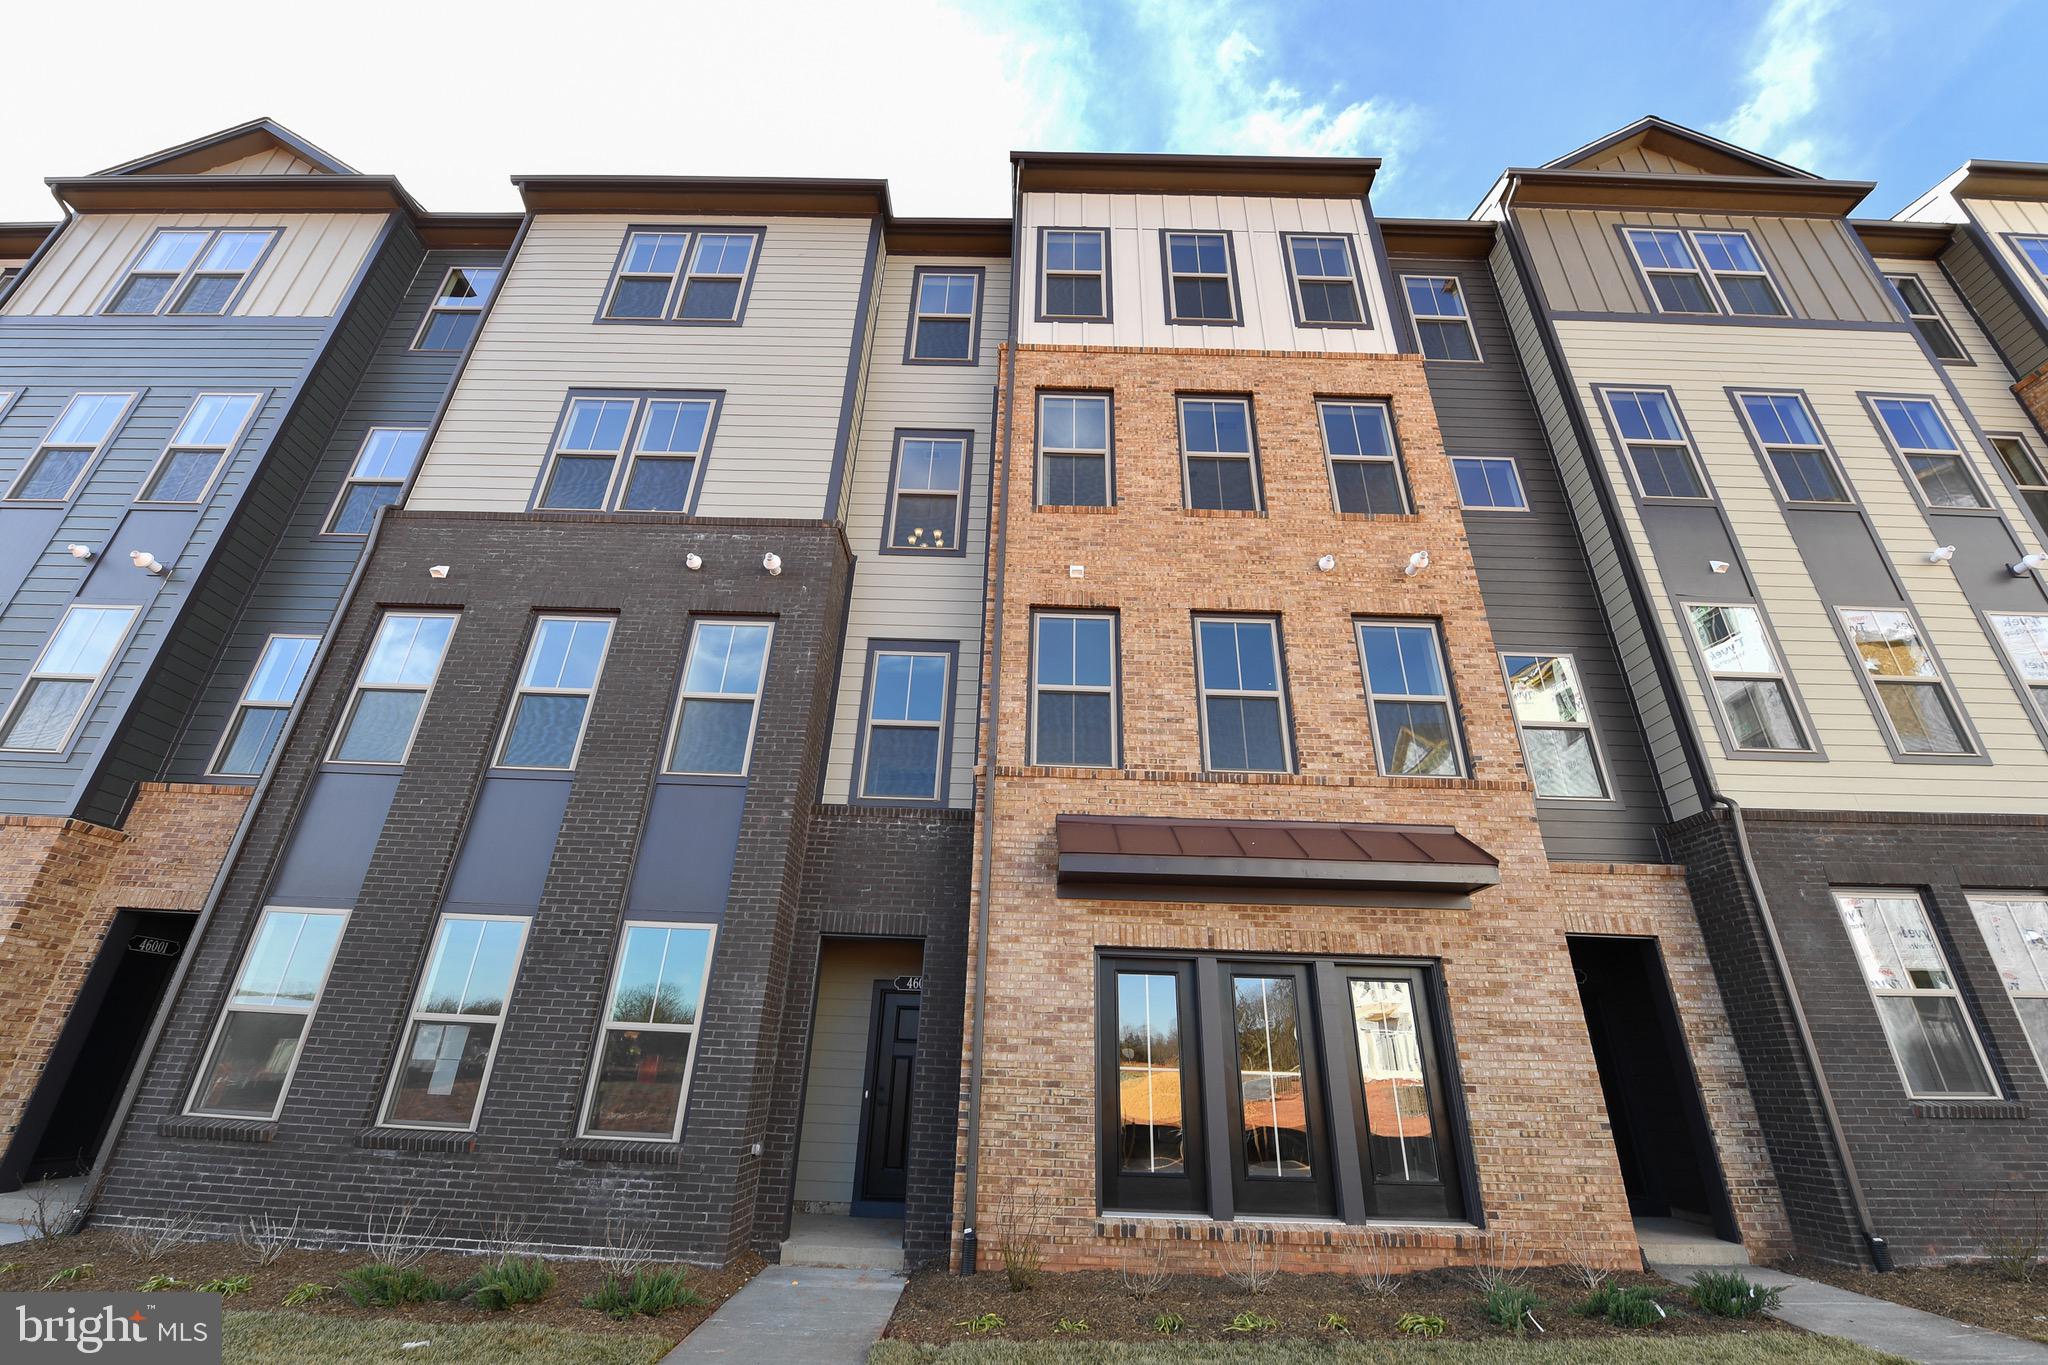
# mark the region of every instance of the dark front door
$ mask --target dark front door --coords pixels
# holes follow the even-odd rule
[[[877,983],[864,1100],[861,1146],[852,1213],[856,1216],[901,1217],[905,1198],[911,1108],[920,1001],[918,992],[898,989],[888,983]]]

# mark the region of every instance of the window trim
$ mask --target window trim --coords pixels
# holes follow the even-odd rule
[[[949,802],[958,699],[960,646],[957,640],[870,638],[867,643],[853,765],[849,775],[849,804],[864,806],[928,808],[945,808]],[[884,655],[940,656],[946,663],[946,679],[938,728],[940,742],[937,761],[936,794],[930,798],[866,795],[864,789],[874,723],[872,715],[877,660]],[[926,722],[882,722],[884,728],[929,728]]]
[[[1903,1093],[1911,1100],[1939,1102],[1962,1101],[1999,1101],[2006,1097],[1983,1043],[1979,1022],[1962,990],[1962,979],[1951,962],[1933,911],[1925,895],[1913,888],[1829,885],[1829,890],[1851,966],[1863,986],[1879,1025],[1879,1035],[1885,1041]],[[1881,993],[1870,981],[1856,955],[1855,943],[1843,915],[1843,898],[1910,899],[1916,903],[1929,930],[1930,941],[1951,984],[1947,989],[1902,987],[1882,992],[1885,996],[1953,998],[1959,1015],[1967,1028],[1983,1072],[1991,1088],[1987,1093],[1948,1092],[1923,1094],[1914,1091],[1888,1033],[1884,1030],[1878,1002]]]
[[[409,1131],[475,1133],[509,1023],[512,1001],[533,927],[533,916],[522,914],[444,911],[436,917],[408,1009],[403,1017],[384,1092],[377,1110],[376,1127]],[[460,1125],[397,1120],[390,1113],[409,1054],[414,1028],[419,1023],[466,1023],[487,1017],[461,1013],[432,1013],[421,1010],[421,997],[429,982],[444,927],[454,919],[521,924],[520,942],[507,979],[503,1007],[495,1019],[493,1037],[468,1122]]]
[[[774,648],[776,619],[771,617],[697,614],[690,618],[676,691],[659,759],[658,778],[745,780],[750,776],[752,754],[756,743],[768,678],[768,664]],[[753,692],[746,694],[752,708],[740,770],[736,773],[713,773],[671,768],[683,710],[689,699],[731,702],[744,694],[691,692],[687,687],[690,667],[702,628],[707,625],[762,626],[769,632],[763,655],[762,671]]]
[[[1,501],[40,507],[56,507],[70,503],[88,483],[97,466],[118,438],[139,405],[141,390],[83,389],[70,394],[45,428],[44,432],[9,482]],[[83,398],[112,397],[124,399],[121,410],[99,443],[92,447],[73,480],[59,498],[24,497],[20,490],[28,475],[45,451],[52,448],[51,438],[73,405]],[[65,443],[54,448],[68,450],[87,448]]]
[[[493,749],[489,771],[572,776],[576,771],[618,623],[618,616],[604,613],[535,612],[527,644],[514,678],[511,695]],[[529,695],[552,696],[582,696],[586,702],[568,764],[561,766],[541,766],[506,763],[505,752],[522,699]],[[600,622],[606,625],[606,634],[595,674],[589,688],[533,687],[524,681],[540,643],[543,629],[550,621],[575,623]]]
[[[1476,326],[1471,314],[1470,297],[1463,276],[1426,273],[1402,273],[1397,279],[1404,307],[1408,314],[1418,353],[1422,353],[1426,364],[1476,365],[1485,363],[1485,355],[1477,337]],[[1416,314],[1408,289],[1409,281],[1429,281],[1433,280],[1448,281],[1456,285],[1455,292],[1461,303],[1463,322],[1474,352],[1472,359],[1430,357],[1423,353],[1421,323],[1425,320]],[[1432,315],[1427,320],[1437,324],[1448,320],[1440,315]]]
[[[157,226],[127,260],[92,314],[123,318],[163,317],[198,318],[228,318],[243,299],[257,273],[264,267],[283,236],[283,226],[231,225]],[[218,313],[177,313],[172,305],[191,287],[199,266],[220,236],[227,232],[267,234],[267,240],[257,257],[242,274],[238,284]],[[137,272],[142,260],[162,234],[203,232],[207,234],[189,264],[177,273],[157,306],[148,312],[113,311],[113,306]],[[165,273],[151,270],[152,276]],[[202,272],[213,276],[222,272]]]
[[[1678,631],[1694,663],[1707,708],[1728,759],[1758,759],[1780,761],[1821,761],[1827,758],[1817,730],[1785,663],[1785,654],[1767,610],[1760,601],[1723,597],[1692,597],[1674,594]],[[1761,749],[1737,745],[1734,728],[1727,717],[1715,681],[1723,677],[1738,680],[1774,679],[1783,685],[1794,716],[1801,729],[1805,745],[1796,749]],[[1717,673],[1710,664],[1689,618],[1693,607],[1716,609],[1742,608],[1756,611],[1765,640],[1772,652],[1776,670],[1769,673],[1747,672]]]
[[[1918,507],[1926,514],[2003,517],[1981,471],[1975,467],[1967,442],[1957,434],[1957,427],[1934,394],[1860,391],[1857,396],[1906,483]],[[1909,454],[1924,454],[1954,457],[1980,499],[1978,507],[1947,507],[1933,504],[1910,463]],[[1951,452],[1929,447],[1902,447],[1877,407],[1880,401],[1923,402],[1934,412],[1955,445]]]
[[[1139,950],[1120,951],[1101,950],[1096,953],[1094,1014],[1097,1109],[1097,1198],[1100,1211],[1130,1211],[1204,1218],[1213,1211],[1205,1137],[1205,1111],[1200,976],[1201,960],[1194,956],[1148,957]],[[1170,977],[1174,982],[1176,1011],[1179,1016],[1183,1161],[1179,1176],[1158,1172],[1124,1173],[1113,1154],[1120,1153],[1122,1120],[1118,1047],[1117,977],[1125,974]],[[1124,1181],[1136,1182],[1128,1189],[1120,1188]]]
[[[1099,399],[1104,403],[1105,426],[1105,442],[1102,452],[1105,476],[1105,499],[1099,506],[1104,512],[1117,507],[1115,468],[1115,399],[1113,390],[1058,389],[1042,388],[1036,391],[1034,418],[1034,493],[1033,510],[1051,508],[1097,507],[1097,504],[1053,503],[1045,501],[1046,487],[1045,457],[1049,455],[1093,456],[1094,451],[1078,448],[1048,448],[1045,441],[1045,399]]]
[[[1031,609],[1029,620],[1026,732],[1029,765],[1108,771],[1124,769],[1122,714],[1121,621],[1118,609],[1039,607]],[[1059,694],[1106,695],[1111,707],[1111,752],[1107,764],[1045,763],[1039,758],[1038,700],[1044,691]],[[1106,687],[1089,684],[1041,684],[1037,670],[1039,659],[1039,625],[1046,620],[1105,620],[1110,632],[1110,681]]]
[[[1652,315],[1686,318],[1728,317],[1715,284],[1687,230],[1683,228],[1640,223],[1621,222],[1614,225],[1623,248],[1634,267]],[[1649,267],[1642,260],[1632,233],[1638,231],[1673,234],[1680,239],[1694,264],[1690,272],[1667,266]],[[1710,307],[1704,312],[1670,310],[1664,307],[1654,286],[1654,275],[1683,275],[1689,273],[1695,276]]]
[[[1640,505],[1698,506],[1718,503],[1718,492],[1708,473],[1696,439],[1677,399],[1674,389],[1667,385],[1598,384],[1594,391],[1628,487]],[[1614,407],[1615,395],[1653,393],[1664,396],[1682,438],[1685,457],[1702,491],[1698,496],[1647,493],[1641,482],[1641,475]],[[1649,441],[1635,443],[1668,448],[1671,442]]]
[[[1267,510],[1263,494],[1263,475],[1255,406],[1251,394],[1175,392],[1176,434],[1180,472],[1181,509],[1184,513],[1220,511],[1243,515],[1266,516]],[[1191,453],[1206,459],[1239,459],[1238,452],[1189,452],[1187,441],[1186,404],[1191,401],[1215,403],[1234,403],[1243,407],[1246,417],[1248,448],[1244,455],[1249,465],[1253,506],[1248,509],[1217,509],[1197,508],[1192,504]]]
[[[1911,763],[1989,763],[1989,757],[1962,703],[1961,697],[1919,614],[1907,603],[1880,605],[1829,602],[1828,607],[1839,639],[1844,645],[1852,671],[1856,673],[1894,762]],[[1846,612],[1893,612],[1905,615],[1914,628],[1920,648],[1925,651],[1936,671],[1934,679],[1881,681],[1869,673],[1845,618]],[[1947,704],[1966,749],[1951,753],[1913,753],[1906,750],[1879,692],[1880,687],[1928,686],[1931,681]]]
[[[1448,644],[1443,621],[1433,617],[1409,617],[1360,614],[1352,617],[1352,640],[1357,653],[1362,688],[1367,706],[1368,736],[1373,752],[1374,771],[1379,777],[1451,782],[1472,779],[1473,769],[1463,733],[1462,711],[1450,666]],[[1379,740],[1377,705],[1380,700],[1442,703],[1446,707],[1457,771],[1449,775],[1397,773],[1387,771]],[[1373,688],[1366,656],[1364,631],[1367,626],[1427,628],[1431,636],[1436,665],[1444,681],[1445,691],[1441,697],[1419,694],[1376,694]]]
[[[629,914],[619,922],[593,1040],[587,1077],[576,1121],[576,1136],[580,1141],[679,1142],[685,1127],[692,1094],[695,1066],[701,1052],[701,1038],[708,1012],[710,982],[715,964],[720,925],[713,922]],[[697,1019],[693,1025],[645,1024],[633,1026],[657,1031],[689,1033],[691,1040],[674,1121],[666,1139],[654,1134],[607,1133],[590,1128],[591,1110],[600,1073],[606,1037],[614,1026],[611,1018],[630,929],[637,927],[704,930],[708,935],[703,976],[699,984]]]
[[[726,396],[725,390],[617,389],[571,388],[565,394],[526,507],[529,512],[638,517],[667,516],[696,516]],[[702,448],[694,457],[691,483],[685,508],[680,511],[625,509],[618,505],[630,486],[633,466],[643,453],[641,448],[650,403],[666,401],[710,403]],[[614,465],[599,508],[553,508],[542,505],[577,401],[625,400],[633,405],[621,449],[612,454]],[[571,455],[607,453],[569,451]],[[656,454],[655,459],[684,457]]]
[[[1928,348],[1937,362],[1946,365],[1975,365],[1975,361],[1953,325],[1949,322],[1925,280],[1916,270],[1880,270],[1891,289],[1901,314],[1925,338],[1924,323],[1930,321],[1936,324],[1958,353],[1952,357],[1943,357],[1929,341]],[[1930,311],[1925,314],[1914,313],[1897,282],[1910,279],[1926,299]]]
[[[903,365],[941,365],[973,368],[981,363],[982,337],[982,316],[986,290],[986,266],[951,266],[934,264],[914,266],[912,275],[903,359]],[[927,276],[967,276],[973,279],[973,304],[968,316],[969,331],[966,357],[919,357],[916,352],[922,320],[927,316],[937,319],[956,319],[958,314],[922,314],[921,309],[922,284]]]
[[[1781,507],[1785,509],[1859,511],[1862,507],[1861,499],[1817,414],[1805,390],[1794,388],[1752,388],[1730,387],[1726,390],[1740,425]],[[1770,454],[1773,449],[1809,451],[1818,450],[1844,496],[1841,500],[1796,499],[1790,495]],[[1820,441],[1818,446],[1796,443],[1774,445],[1766,444],[1744,400],[1751,398],[1790,398],[1797,401]]]
[[[2048,533],[2048,462],[2019,429],[1984,432],[1996,469],[2023,518],[2036,521],[2038,530]],[[2000,442],[2008,442],[2018,446],[2027,459],[2043,477],[2043,483],[2024,483],[1998,447]],[[2038,509],[2028,495],[2038,495],[2042,504]]]
[[[1524,759],[1524,766],[1528,769],[1526,733],[1529,729],[1554,730],[1584,730],[1591,745],[1596,773],[1604,793],[1597,797],[1554,795],[1535,790],[1536,780],[1532,767],[1529,776],[1535,800],[1569,802],[1580,806],[1601,805],[1618,805],[1620,801],[1594,716],[1594,705],[1575,651],[1550,648],[1501,648],[1497,649],[1508,691],[1509,708]],[[1524,722],[1515,706],[1508,659],[1511,655],[1564,660],[1586,706],[1586,718],[1582,723],[1552,722]]]
[[[1163,309],[1167,325],[1178,327],[1240,327],[1246,324],[1239,282],[1239,271],[1235,256],[1235,232],[1222,228],[1162,228],[1158,229],[1164,289]],[[1225,246],[1226,279],[1231,297],[1232,315],[1229,319],[1202,319],[1176,317],[1173,286],[1176,276],[1171,264],[1171,239],[1175,236],[1221,236]],[[1188,277],[1211,279],[1214,275],[1199,272]]]
[[[1037,228],[1036,247],[1036,276],[1035,321],[1043,323],[1113,323],[1114,306],[1111,285],[1111,231],[1108,227],[1066,226],[1049,225]],[[1065,276],[1084,276],[1098,272],[1072,271],[1052,272],[1047,264],[1047,242],[1051,233],[1092,233],[1100,239],[1102,246],[1102,268],[1100,273],[1103,309],[1099,315],[1057,314],[1048,312],[1046,302],[1048,278],[1055,273]]]
[[[336,495],[322,524],[318,536],[357,541],[366,540],[369,533],[343,532],[334,528],[351,491],[358,486],[369,487],[397,486],[402,492],[425,457],[428,428],[423,426],[376,424],[366,428]],[[355,471],[372,440],[380,432],[417,432],[421,438],[420,448],[406,477],[400,479],[358,477]]]
[[[886,501],[878,553],[916,558],[961,558],[966,556],[969,528],[969,505],[974,475],[974,433],[972,429],[896,428],[893,432]],[[910,440],[957,441],[961,444],[960,484],[955,493],[955,516],[951,544],[942,548],[923,549],[896,545],[893,538],[903,490],[897,486],[902,467],[901,456],[905,442]],[[910,490],[913,494],[920,492],[943,494],[944,490]]]
[[[1233,774],[1254,773],[1293,773],[1298,770],[1289,682],[1281,617],[1276,613],[1213,612],[1191,611],[1194,674],[1194,689],[1203,773]],[[1212,695],[1225,697],[1272,698],[1278,702],[1279,735],[1282,748],[1281,768],[1223,768],[1213,765],[1206,702]],[[1274,691],[1210,688],[1206,680],[1206,665],[1202,642],[1202,625],[1212,622],[1265,624],[1270,628],[1276,685]]]
[[[765,244],[766,224],[660,223],[629,223],[624,229],[592,321],[604,325],[737,327],[743,325]],[[685,318],[680,315],[700,237],[705,235],[753,237],[746,271],[740,278],[740,287],[732,318]],[[684,241],[658,315],[643,317],[613,315],[610,311],[621,281],[621,272],[635,234],[681,236]],[[653,275],[638,275],[634,278],[659,278]],[[722,274],[706,278],[732,278]]]
[[[67,757],[98,701],[120,667],[124,655],[144,615],[144,606],[133,604],[74,601],[67,604],[43,640],[30,667],[25,672],[6,706],[0,709],[0,743],[6,739],[22,703],[39,679],[89,682],[85,696],[57,747],[50,749],[0,747],[0,753],[10,761],[25,759],[51,761]],[[70,616],[80,610],[127,611],[128,619],[101,672],[89,678],[78,674],[41,672],[42,663]]]
[[[2021,269],[2030,273],[2035,287],[2048,294],[2048,269],[2036,264],[2022,246],[2022,242],[2035,242],[2042,245],[2044,253],[2048,253],[2048,234],[2006,231],[2000,234],[2005,242],[2013,260]]]
[[[2048,695],[2036,700],[2032,690],[2036,685],[2048,690],[2048,678],[2037,684],[2029,682],[2017,657],[1994,618],[2005,617],[2033,617],[2048,623],[2048,608],[2025,610],[1980,606],[1975,609],[1981,625],[2018,696],[2021,704],[2044,746],[2048,748]]]
[[[1498,514],[1525,516],[1533,513],[1527,486],[1521,475],[1518,457],[1512,454],[1472,452],[1448,455],[1453,473],[1453,486],[1457,494],[1459,507],[1463,513]],[[1464,498],[1462,485],[1457,479],[1457,465],[1460,460],[1504,463],[1508,466],[1521,501],[1520,506],[1475,505],[1467,503]]]
[[[427,712],[462,616],[460,609],[430,609],[393,608],[381,611],[365,641],[340,712],[340,719],[325,751],[325,764],[382,771],[404,768],[409,763],[410,753]],[[453,622],[446,645],[436,663],[433,678],[423,686],[411,684],[374,684],[366,688],[362,676],[386,623],[392,619],[414,617],[447,619]],[[338,753],[357,711],[361,695],[365,690],[386,691],[419,691],[422,697],[403,751],[396,761],[339,758]]]
[[[256,655],[205,770],[208,776],[236,781],[249,781],[261,776],[261,769],[255,774],[231,774],[222,772],[220,766],[245,712],[254,709],[284,711],[288,717],[313,677],[313,667],[317,661],[321,635],[296,632],[273,632],[266,636]],[[304,640],[313,642],[314,655],[291,700],[283,703],[249,701],[249,692],[273,644],[281,640]],[[280,731],[279,742],[285,735]],[[271,756],[277,752],[273,746]]]
[[[350,908],[304,906],[284,903],[266,903],[261,906],[253,928],[242,945],[232,974],[228,977],[206,1045],[201,1051],[182,1111],[183,1115],[240,1121],[276,1122],[280,1117],[306,1049],[311,1030],[340,955],[354,911]],[[212,1111],[200,1107],[200,1097],[230,1014],[238,1010],[256,1013],[301,1014],[305,1021],[272,1109],[266,1119],[249,1114]],[[237,1006],[232,1003],[238,983],[260,938],[264,924],[272,913],[332,915],[342,921],[333,949],[311,1003],[303,1010],[278,1006]]]
[[[1979,901],[2037,901],[2048,899],[2048,891],[2039,888],[2022,890],[1980,888],[1964,890],[1964,897],[1980,936],[1986,940],[1986,953],[2004,986],[2002,969],[1995,954],[1991,952],[1989,941],[1979,909]],[[2013,1011],[2018,1019],[2021,1037],[2027,1042],[2044,1077],[2048,1079],[2048,1036],[2036,1039],[2030,1030],[2025,1016],[2014,1004]],[[2007,986],[2001,993],[2009,1003],[2022,999],[2039,999],[2048,1005],[2048,989],[2023,991]]]
[[[231,392],[212,390],[197,391],[133,495],[133,502],[140,506],[175,508],[199,508],[204,506],[225,476],[235,454],[262,412],[269,395],[268,390]],[[175,439],[200,402],[208,398],[247,398],[253,400],[247,415],[236,428],[231,439],[223,445],[177,444]],[[149,497],[152,486],[165,471],[174,452],[202,452],[218,450],[214,467],[197,496],[190,499],[162,499]]]
[[[1296,328],[1306,330],[1372,330],[1375,326],[1365,293],[1361,256],[1356,246],[1354,234],[1342,231],[1297,230],[1278,233]],[[1349,283],[1359,316],[1356,322],[1320,322],[1307,319],[1304,299],[1300,290],[1305,278],[1299,275],[1293,252],[1293,243],[1297,239],[1338,240],[1342,244],[1350,269]],[[1307,282],[1327,283],[1336,282],[1337,276],[1308,276]]]
[[[481,331],[483,316],[503,285],[510,266],[509,260],[494,264],[481,262],[450,265],[423,311],[421,320],[407,352],[434,355],[459,355],[466,351]],[[425,348],[422,344],[438,315],[444,313],[477,315],[477,326],[462,346]],[[449,284],[458,271],[486,270],[495,272],[496,278],[474,306],[444,304]]]
[[[1372,518],[1415,515],[1417,502],[1406,469],[1405,455],[1394,418],[1391,401],[1383,398],[1354,398],[1318,395],[1314,400],[1319,439],[1323,447],[1324,465],[1330,493],[1332,510],[1342,516],[1364,516]],[[1389,456],[1336,455],[1330,451],[1325,412],[1332,406],[1355,408],[1376,408],[1383,414],[1391,450]],[[1401,505],[1397,511],[1358,513],[1342,510],[1336,476],[1339,462],[1351,464],[1389,464],[1393,469]]]
[[[1780,288],[1758,239],[1747,229],[1730,227],[1724,228],[1693,227],[1684,230],[1691,249],[1700,268],[1709,279],[1724,316],[1739,321],[1795,318],[1784,291]],[[1716,271],[1708,261],[1699,240],[1703,236],[1741,236],[1760,264],[1757,271],[1740,270]],[[1723,283],[1723,275],[1761,280],[1779,309],[1772,313],[1739,312],[1733,307]]]

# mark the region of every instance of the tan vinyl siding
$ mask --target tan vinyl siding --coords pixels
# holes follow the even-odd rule
[[[726,395],[711,446],[697,511],[704,516],[819,518],[825,507],[870,229],[867,219],[551,215],[534,219],[463,374],[407,505],[415,509],[521,511],[529,504],[569,388],[720,390]],[[596,322],[628,225],[666,223],[765,225],[765,236],[741,326],[701,326]]]
[[[948,791],[950,806],[972,807],[979,677],[997,347],[1007,333],[1010,284],[1007,264],[997,259],[896,257],[885,260],[845,517],[856,564],[824,792],[827,803],[850,800],[854,758],[861,731],[868,642],[872,639],[941,640],[959,643]],[[900,429],[969,430],[973,436],[963,556],[881,554],[896,432]],[[902,364],[915,268],[938,265],[969,265],[987,268],[979,366],[965,367]]]
[[[308,175],[321,173],[320,168],[282,147],[258,152],[205,170],[202,174],[215,175]]]
[[[1330,351],[1348,353],[1386,353],[1396,349],[1388,322],[1388,308],[1362,202],[1349,199],[1307,199],[1204,195],[1140,195],[1034,192],[1023,195],[1021,341],[1029,343]],[[1036,322],[1038,230],[1045,227],[1102,227],[1109,230],[1111,322]],[[1230,233],[1242,326],[1176,325],[1167,323],[1162,230],[1220,230]],[[1297,327],[1281,234],[1295,231],[1348,236],[1357,258],[1369,328]]]
[[[262,227],[280,229],[280,236],[260,262],[230,312],[240,317],[311,317],[332,315],[342,301],[388,218],[380,214],[189,214],[89,214],[74,220],[0,310],[10,316],[63,316],[96,313],[155,231],[160,228]]]
[[[793,1198],[807,1211],[845,1213],[853,1195],[858,1166],[857,1148],[868,1062],[876,982],[919,973],[921,969],[921,950],[915,943],[827,941],[822,950]]]
[[[1596,413],[1595,384],[1669,385],[1701,451],[1828,758],[1825,763],[1727,757],[1635,504],[1620,497],[1623,520],[1638,546],[1654,608],[1680,662],[1678,675],[1720,788],[1746,804],[1799,809],[2048,812],[2048,753],[1950,567],[1926,562],[1933,533],[1858,392],[1918,393],[1934,399],[2025,544],[2033,541],[1990,461],[1914,339],[1904,331],[1830,331],[1821,345],[1810,331],[1563,321],[1556,327],[1587,411]],[[1844,467],[1996,767],[1893,763],[1867,699],[1725,391],[1730,386],[1802,388]],[[1601,463],[1616,489],[1626,488],[1619,452],[1596,417]]]
[[[1560,312],[1649,313],[1653,310],[1635,263],[1619,229],[1626,225],[1747,232],[1763,257],[1792,317],[1831,321],[1894,321],[1891,301],[1869,273],[1846,225],[1833,219],[1567,209],[1523,209],[1514,212],[1540,285],[1551,309]]]
[[[2038,308],[2048,311],[2048,287],[2035,267],[2005,239],[2008,233],[2030,236],[2048,236],[2048,203],[2032,201],[1972,198],[1964,201],[1964,206],[1990,239],[2014,275],[2018,277]]]
[[[1677,159],[1637,143],[1616,147],[1582,169],[1612,172],[1698,175],[1709,174],[1703,168]]]
[[[2026,298],[2016,292],[1972,234],[1958,232],[1942,255],[1941,263],[1957,287],[1974,306],[1981,323],[2002,350],[2009,368],[2016,374],[2029,374],[2048,361],[2048,340],[2036,324]]]
[[[1936,262],[1916,259],[1878,259],[1879,268],[1887,274],[1910,274],[1918,278],[1968,355],[1970,364],[1952,363],[1943,367],[1980,426],[1990,433],[2024,432],[2039,455],[2039,436],[2012,391],[2013,376],[2006,369],[1994,345],[1947,275]]]

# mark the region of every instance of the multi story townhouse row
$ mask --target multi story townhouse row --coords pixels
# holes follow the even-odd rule
[[[265,120],[53,187],[66,220],[0,231],[0,724],[0,1184],[89,1172],[96,1219],[296,1217],[306,1236],[347,1242],[407,1208],[457,1246],[503,1229],[571,1254],[640,1227],[666,1253],[715,1263],[847,1217],[900,1220],[905,1260],[973,1269],[994,1243],[1028,1239],[1059,1269],[1149,1260],[1217,1272],[1259,1244],[1289,1269],[1460,1264],[1503,1240],[1534,1257],[1632,1264],[1643,1250],[1884,1264],[1976,1254],[2048,1176],[2048,602],[2040,575],[2048,497],[2048,167],[1974,161],[1893,221],[1852,219],[1871,186],[1825,179],[1652,117],[1537,168],[1507,170],[1468,220],[1378,219],[1372,160],[1015,153],[1009,219],[903,219],[880,181],[526,176],[519,215],[438,215]]]

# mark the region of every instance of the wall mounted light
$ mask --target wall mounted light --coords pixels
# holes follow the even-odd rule
[[[1085,575],[1085,565],[1077,563],[1069,565],[1067,569],[1068,575],[1071,579],[1082,579]]]
[[[2048,554],[2030,553],[2008,566],[2009,572],[2016,577],[2024,577],[2032,571],[2048,564]]]
[[[762,560],[762,567],[771,576],[779,576],[783,570],[782,561],[779,555],[773,552],[765,553]]]
[[[153,577],[162,577],[168,572],[168,568],[150,552],[145,550],[131,551],[130,558],[132,565]]]
[[[1403,575],[1411,577],[1430,566],[1431,560],[1429,552],[1425,549],[1416,551],[1409,556],[1402,570]]]
[[[451,566],[447,565],[430,566],[428,571],[431,578],[441,580],[449,577],[451,570]]]
[[[1937,546],[1926,555],[1927,563],[1947,563],[1953,559],[1956,547],[1952,545]]]
[[[684,563],[686,568],[691,571],[700,571],[703,566],[703,559],[697,552],[688,552],[685,557]]]
[[[1326,573],[1333,571],[1337,563],[1336,556],[1327,553],[1320,556],[1316,562],[1316,566],[1319,571]]]
[[[90,561],[95,557],[95,551],[87,545],[75,543],[67,544],[66,549],[69,555],[76,560],[83,562]]]
[[[1729,571],[1730,565],[1728,561],[1710,560],[1709,563],[1710,571],[1715,574],[1724,574]]]

